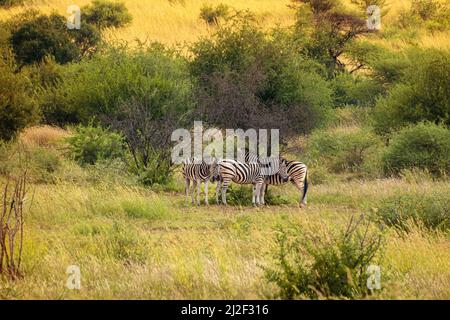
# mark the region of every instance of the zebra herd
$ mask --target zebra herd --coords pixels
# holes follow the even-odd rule
[[[301,162],[297,161],[290,161],[283,158],[261,158],[246,152],[244,161],[240,161],[228,159],[219,160],[212,158],[207,161],[194,161],[194,158],[186,159],[183,164],[182,172],[186,185],[186,198],[189,202],[190,187],[192,181],[192,188],[191,197],[192,203],[200,205],[201,183],[204,183],[205,202],[208,206],[208,183],[217,181],[217,185],[215,194],[217,203],[220,203],[219,197],[221,193],[222,204],[227,205],[226,194],[229,185],[233,182],[239,184],[253,184],[252,205],[265,205],[264,198],[268,185],[282,185],[291,181],[301,193],[300,202],[303,207],[307,202],[308,181],[307,176],[307,166]],[[195,190],[197,187],[197,199],[195,199]]]

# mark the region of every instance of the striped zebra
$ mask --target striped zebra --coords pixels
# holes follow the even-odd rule
[[[192,191],[191,196],[192,200],[192,204],[195,204],[195,187],[197,187],[197,204],[200,205],[201,183],[204,183],[205,187],[204,189],[205,197],[205,204],[208,205],[208,184],[209,180],[213,178],[213,174],[216,170],[217,163],[216,159],[212,159],[208,163],[204,160],[200,161],[195,161],[194,158],[184,160],[182,168],[182,172],[186,185],[186,201],[190,201],[189,200],[190,185],[192,180]]]
[[[229,159],[225,159],[219,162],[216,168],[215,179],[219,181],[216,190],[216,200],[219,204],[219,194],[221,191],[222,199],[222,203],[226,206],[226,192],[232,181],[238,184],[253,184],[252,205],[259,205],[263,203],[263,199],[261,202],[261,190],[264,184],[264,175],[266,171],[277,168],[276,173],[285,178],[286,182],[288,178],[286,166],[276,158],[269,158],[263,161],[254,157],[254,161],[243,162]]]
[[[307,167],[304,163],[297,161],[290,161],[282,158],[282,162],[285,164],[289,178],[288,182],[291,181],[302,194],[300,200],[301,206],[305,206],[307,203],[308,177]],[[261,197],[264,202],[264,197],[267,190],[268,185],[281,185],[287,183],[280,174],[276,174],[274,175],[266,176],[262,190],[262,195]]]

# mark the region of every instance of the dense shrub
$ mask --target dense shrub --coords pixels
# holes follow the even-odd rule
[[[364,164],[373,154],[378,152],[381,145],[381,139],[368,129],[350,128],[343,127],[329,130],[316,130],[309,138],[307,156],[311,163],[319,163],[326,166],[331,170],[335,172],[361,172],[364,168]]]
[[[205,5],[201,8],[200,13],[200,18],[206,22],[208,24],[212,25],[216,25],[218,24],[220,19],[224,19],[228,17],[229,13],[229,8],[227,5],[223,4],[218,4],[216,7]]]
[[[35,102],[31,97],[31,82],[22,74],[16,73],[14,64],[9,60],[0,59],[0,139],[8,140],[14,137],[18,131],[35,122],[39,117],[39,111]]]
[[[176,109],[181,113],[192,105],[189,101],[191,90],[191,84],[187,68],[184,60],[158,45],[153,45],[147,49],[143,48],[133,51],[122,48],[114,48],[96,55],[91,59],[65,66],[62,72],[61,80],[57,87],[46,90],[41,95],[41,104],[46,122],[58,124],[82,122],[86,123],[95,115],[100,118],[104,115],[113,116],[124,103],[134,100],[147,102],[153,113],[160,115],[166,111]]]
[[[315,233],[308,233],[298,227],[287,230],[281,229],[277,237],[278,250],[274,257],[276,262],[274,268],[264,268],[266,279],[270,282],[274,282],[279,288],[278,296],[282,299],[292,299],[308,297],[312,299],[333,297],[362,298],[368,294],[367,283],[367,269],[373,262],[381,246],[381,235],[368,227],[362,219],[355,221],[351,221],[345,231],[323,235]]]
[[[132,21],[132,17],[128,11],[124,3],[120,2],[114,2],[102,0],[94,0],[91,4],[86,6],[82,8],[82,19],[88,23],[95,25],[100,29],[108,27],[120,27],[124,26],[128,24]]]
[[[431,194],[416,193],[410,194],[403,194],[386,199],[381,203],[377,213],[381,220],[390,225],[395,226],[407,231],[409,227],[410,220],[420,224],[428,228],[447,230],[450,228],[450,199],[447,194],[440,192],[435,192]]]
[[[87,126],[81,126],[76,127],[74,134],[66,139],[70,146],[72,157],[81,165],[85,165],[89,164],[92,165],[101,160],[111,160],[123,157],[124,153],[124,142],[122,137],[119,133],[110,132],[107,130],[90,124]]]
[[[332,80],[332,86],[334,93],[335,105],[338,106],[353,105],[366,107],[374,104],[378,95],[382,93],[382,88],[380,84],[374,80],[369,78],[353,75],[345,73],[341,73]]]
[[[23,64],[29,64],[41,61],[46,55],[52,55],[58,63],[66,63],[78,59],[85,54],[94,49],[100,38],[97,31],[93,27],[88,24],[82,24],[81,30],[69,30],[66,25],[66,21],[64,17],[57,14],[53,14],[49,16],[34,14],[26,21],[13,30],[10,41],[17,60]]]
[[[401,82],[393,87],[386,98],[379,99],[374,110],[374,121],[375,129],[380,133],[386,133],[397,129],[410,123],[416,123],[425,120],[436,122],[442,122],[450,126],[450,84],[448,80],[450,76],[450,70],[448,66],[450,63],[450,53],[433,50],[426,50],[426,51],[414,53],[414,64],[407,68]]]
[[[200,109],[198,113],[212,124],[224,127],[240,126],[244,128],[257,127],[277,127],[284,133],[308,132],[326,119],[328,108],[332,104],[331,90],[323,76],[325,72],[319,64],[299,54],[290,34],[279,30],[269,35],[255,24],[252,16],[238,14],[237,16],[221,26],[211,38],[203,38],[192,46],[193,59],[190,65],[191,72],[198,80],[199,85],[197,97]]]
[[[384,170],[388,174],[399,174],[402,169],[415,168],[426,169],[435,176],[445,175],[450,172],[450,131],[444,127],[430,123],[420,123],[420,124],[407,127],[403,129],[394,135],[383,159]]]

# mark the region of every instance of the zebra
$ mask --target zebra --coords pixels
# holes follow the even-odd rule
[[[303,163],[298,161],[290,161],[283,158],[280,160],[285,164],[289,178],[288,182],[291,181],[302,194],[300,201],[301,207],[306,206],[307,202],[308,180],[308,170],[307,166]],[[277,173],[274,175],[266,176],[264,181],[264,185],[261,190],[262,192],[261,198],[264,200],[265,193],[267,192],[268,185],[281,185],[287,183],[287,181],[284,181],[283,177]]]
[[[265,202],[261,198],[262,193],[261,190],[264,184],[265,167],[269,170],[278,166],[277,174],[278,174],[287,181],[288,180],[287,169],[284,163],[279,162],[277,158],[269,158],[262,160],[255,157],[252,161],[244,162],[228,159],[224,159],[217,164],[216,171],[213,179],[219,181],[216,190],[216,200],[219,204],[219,194],[221,191],[222,197],[222,203],[226,206],[226,193],[229,185],[233,182],[240,184],[253,184],[252,204],[257,206]]]
[[[186,201],[189,202],[190,183],[192,180],[192,191],[191,196],[192,200],[192,204],[195,204],[195,188],[197,185],[197,205],[200,205],[201,183],[203,182],[205,186],[204,190],[205,196],[205,204],[208,205],[208,183],[210,179],[212,179],[213,174],[217,165],[217,161],[214,157],[207,163],[204,159],[200,162],[195,160],[194,158],[184,160],[182,168],[182,172],[186,185]]]

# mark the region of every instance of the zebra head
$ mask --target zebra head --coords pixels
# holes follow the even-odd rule
[[[218,160],[215,158],[214,158],[210,161],[209,165],[210,179],[211,182],[215,182],[219,180],[219,169]]]
[[[282,158],[280,158],[279,170],[278,173],[284,182],[288,182],[289,180],[289,176],[287,171],[286,160]]]

